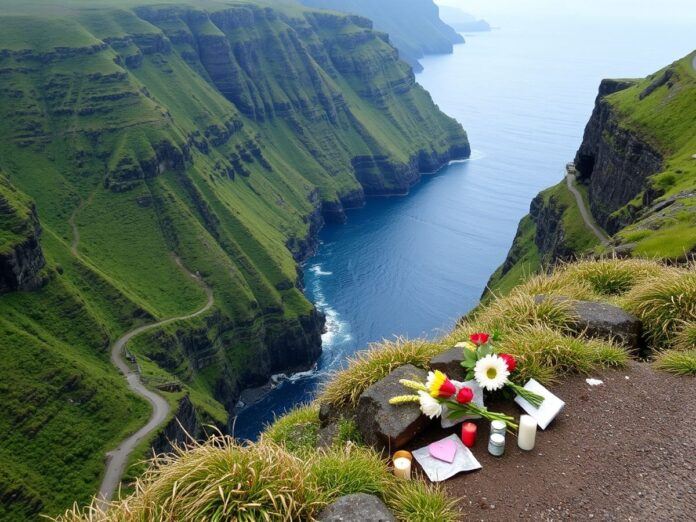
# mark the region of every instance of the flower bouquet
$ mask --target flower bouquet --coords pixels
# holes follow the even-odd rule
[[[513,418],[502,413],[491,412],[484,406],[473,403],[474,392],[469,386],[463,386],[458,389],[446,375],[437,369],[428,373],[426,383],[405,379],[398,381],[404,386],[417,392],[416,394],[412,394],[397,396],[390,399],[389,403],[395,405],[410,403],[419,403],[421,411],[431,419],[440,417],[446,412],[448,419],[457,419],[469,415],[477,415],[492,421],[501,420],[511,429],[517,428]]]
[[[521,386],[511,381],[508,377],[516,370],[517,362],[513,356],[505,353],[496,353],[491,343],[497,338],[496,334],[490,335],[486,333],[475,333],[470,336],[470,340],[461,343],[464,356],[461,364],[467,371],[466,379],[475,379],[482,388],[488,391],[495,391],[507,387],[526,400],[535,407],[538,408],[544,400],[544,397]]]

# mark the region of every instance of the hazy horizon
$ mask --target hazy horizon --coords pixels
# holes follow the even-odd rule
[[[568,0],[562,3],[552,0],[528,0],[522,3],[517,0],[435,0],[436,4],[455,6],[478,17],[487,18],[492,25],[496,25],[497,21],[511,16],[530,15],[537,17],[557,18],[566,16],[571,17],[630,18],[638,20],[654,20],[658,22],[670,22],[678,25],[695,24],[696,35],[696,8],[693,0],[665,0],[658,4],[648,0]]]

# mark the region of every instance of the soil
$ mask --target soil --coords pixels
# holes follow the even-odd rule
[[[566,402],[566,407],[545,431],[538,430],[535,449],[529,452],[518,449],[515,435],[508,434],[505,455],[496,459],[487,452],[488,422],[479,420],[477,441],[472,451],[483,467],[478,471],[458,475],[442,484],[451,495],[462,499],[460,505],[462,520],[504,520],[523,519],[546,520],[572,519],[615,520],[696,520],[696,379],[655,372],[648,364],[633,362],[626,369],[598,372],[590,376],[573,376],[549,388]],[[415,449],[457,431],[440,429],[435,424],[408,446]],[[491,410],[504,411],[517,417],[522,409],[509,402],[486,404]],[[604,383],[593,387],[585,382],[586,377],[601,379]]]

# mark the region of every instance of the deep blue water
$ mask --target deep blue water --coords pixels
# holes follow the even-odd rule
[[[643,25],[631,20],[604,24],[574,16],[545,22],[517,18],[498,22],[503,27],[490,33],[467,35],[467,43],[456,47],[454,54],[423,59],[424,71],[417,77],[443,111],[458,119],[468,131],[473,151],[471,160],[453,164],[428,177],[405,198],[371,199],[365,208],[350,212],[347,225],[326,227],[321,233],[321,249],[305,266],[306,295],[327,315],[328,332],[323,336],[324,352],[315,371],[282,382],[270,395],[238,416],[234,434],[242,438],[255,438],[262,426],[295,404],[311,399],[318,385],[330,370],[340,368],[351,354],[373,341],[400,335],[409,337],[437,335],[476,304],[490,275],[504,260],[521,217],[527,213],[531,199],[542,189],[560,181],[565,163],[572,160],[591,112],[599,81],[605,77],[642,77],[691,52],[696,42],[689,25]]]

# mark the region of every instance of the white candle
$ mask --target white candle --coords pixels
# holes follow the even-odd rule
[[[395,453],[393,459],[394,475],[398,477],[406,479],[410,479],[411,474],[412,458],[410,452],[404,451],[400,451]]]
[[[519,448],[528,451],[533,449],[535,445],[535,441],[537,426],[537,422],[529,415],[522,415],[519,422],[518,437],[518,444]]]

